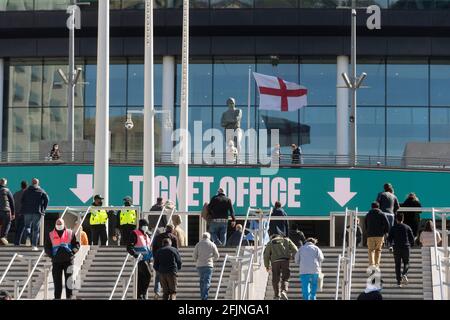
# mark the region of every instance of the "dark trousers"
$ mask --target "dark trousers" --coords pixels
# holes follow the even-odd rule
[[[138,299],[147,299],[147,292],[150,284],[151,278],[151,273],[150,268],[148,262],[144,261],[140,261],[138,264],[138,286],[137,291],[138,295]]]
[[[37,246],[38,244],[39,237],[40,233],[40,225],[41,215],[39,214],[24,214],[23,217],[23,224],[20,229],[19,229],[15,231],[19,234],[15,236],[18,238],[18,243],[20,243],[22,239],[24,232],[26,234],[30,233],[29,232],[25,230],[29,229],[31,233],[31,242],[32,246]]]
[[[279,260],[281,261],[276,261],[272,263],[272,283],[274,291],[274,295],[277,297],[281,296],[280,295],[280,279],[281,281],[281,291],[287,291],[288,289],[288,281],[290,277],[290,275],[289,260]]]
[[[160,282],[163,290],[163,300],[176,300],[177,282],[177,275],[173,273],[161,273],[159,274],[160,278]]]
[[[136,226],[134,225],[127,224],[125,225],[121,225],[119,228],[121,236],[120,245],[123,246],[127,246],[130,241],[131,234],[136,228]]]
[[[402,275],[407,275],[409,268],[410,247],[406,247],[396,248],[394,246],[394,252],[395,268],[397,284],[400,284],[402,277]],[[401,265],[403,261],[403,272],[401,272]]]
[[[20,214],[21,215],[16,216],[15,223],[15,231],[16,229],[14,243],[17,247],[21,244],[25,244],[26,242],[27,237],[30,238],[30,242],[31,240],[31,233],[29,228],[25,228],[24,221],[24,215]],[[22,235],[21,234],[21,230],[22,232],[23,230]]]
[[[90,226],[91,230],[91,237],[90,241],[92,245],[98,245],[98,241],[100,237],[101,245],[105,246],[107,243],[107,236],[106,225],[92,225]]]
[[[53,263],[52,269],[52,273],[54,285],[54,299],[61,299],[63,283],[62,280],[63,273],[64,273],[66,293],[66,298],[69,299],[73,296],[72,295],[73,284],[71,280],[73,269],[73,262],[68,262],[64,263]]]
[[[0,222],[1,226],[0,233],[0,238],[7,238],[11,224],[11,220],[10,213],[9,211],[0,211]]]

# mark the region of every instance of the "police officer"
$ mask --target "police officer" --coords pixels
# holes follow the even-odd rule
[[[135,257],[140,259],[138,266],[138,299],[147,299],[147,291],[150,284],[151,278],[151,272],[150,261],[152,257],[150,238],[147,233],[148,231],[148,221],[142,218],[139,222],[139,227],[135,230],[130,233],[130,241],[127,246],[127,250],[129,254]]]
[[[119,224],[118,228],[120,232],[121,236],[120,244],[126,246],[130,241],[130,237],[131,233],[135,230],[136,226],[137,213],[136,209],[132,208],[132,199],[129,195],[123,199],[125,207],[131,207],[128,209],[121,209],[118,213],[118,224]]]
[[[91,233],[90,242],[93,245],[98,245],[98,240],[100,237],[101,245],[107,245],[107,231],[108,213],[105,209],[99,208],[103,205],[102,201],[104,198],[100,195],[94,195],[94,201],[91,207],[88,218]]]
[[[65,277],[66,297],[67,299],[71,299],[72,295],[73,282],[71,280],[73,269],[74,255],[78,252],[80,245],[76,239],[75,234],[71,229],[67,229],[65,226],[64,220],[60,218],[56,222],[55,227],[49,234],[45,246],[45,252],[52,260],[52,274],[55,288],[54,293],[54,298],[60,300],[62,293],[62,278],[63,272]]]

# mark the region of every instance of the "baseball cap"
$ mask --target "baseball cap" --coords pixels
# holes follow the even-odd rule
[[[94,196],[94,200],[99,199],[99,200],[103,200],[104,198],[99,194],[98,194]]]
[[[126,196],[123,200],[123,201],[127,201],[132,202],[132,198],[130,196]]]

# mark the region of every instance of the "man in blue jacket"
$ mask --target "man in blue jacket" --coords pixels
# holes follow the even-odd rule
[[[171,246],[172,244],[170,238],[163,238],[163,247],[156,252],[154,258],[154,268],[159,274],[160,278],[160,282],[163,289],[163,300],[176,300],[177,282],[177,272],[181,269],[182,263],[180,255],[177,249]]]
[[[31,234],[32,251],[38,251],[38,248],[37,248],[40,230],[40,220],[45,214],[48,205],[49,199],[47,194],[39,185],[39,181],[37,178],[33,178],[31,184],[24,192],[22,196],[21,203],[21,212],[24,217],[24,224],[22,228],[18,231],[20,236],[19,243],[21,242],[21,238],[23,234],[25,228],[31,228]]]

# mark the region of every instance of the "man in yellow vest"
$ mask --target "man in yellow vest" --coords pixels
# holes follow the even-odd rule
[[[123,199],[125,207],[131,207],[128,209],[122,209],[118,211],[118,218],[117,216],[118,224],[118,228],[120,232],[121,237],[120,241],[120,245],[125,246],[130,242],[130,236],[132,232],[136,229],[137,214],[137,210],[132,206],[132,199],[129,195]]]
[[[108,213],[106,210],[101,208],[103,204],[102,201],[104,198],[100,195],[95,195],[94,200],[87,218],[89,222],[90,226],[90,243],[93,245],[98,245],[99,239],[100,237],[101,245],[107,245],[107,237],[108,239],[107,233]]]

